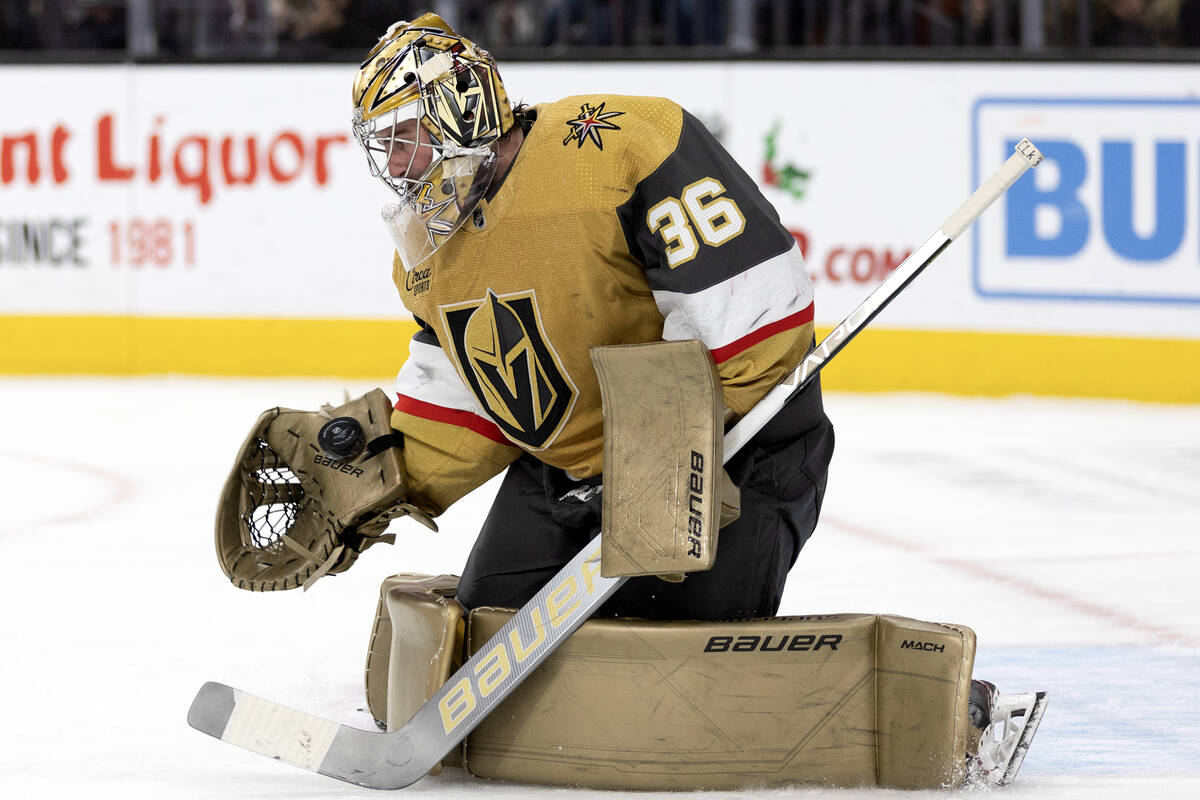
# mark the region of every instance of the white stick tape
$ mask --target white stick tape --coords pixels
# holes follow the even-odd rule
[[[941,232],[949,238],[954,239],[968,227],[1027,170],[1041,162],[1043,156],[1027,137],[1017,144],[1015,153],[981,186],[972,194],[970,198],[944,222],[940,228]]]
[[[221,737],[224,741],[311,771],[316,771],[324,759],[340,727],[338,723],[280,705],[247,693],[239,692],[232,712]]]

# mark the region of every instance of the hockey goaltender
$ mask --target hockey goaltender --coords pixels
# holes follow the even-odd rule
[[[776,616],[787,573],[816,525],[834,440],[816,379],[804,381],[749,439],[724,452],[726,433],[797,367],[813,345],[813,290],[797,246],[755,184],[697,119],[668,99],[590,93],[535,106],[511,105],[492,57],[432,13],[391,26],[365,58],[355,78],[353,128],[373,174],[395,193],[382,215],[395,243],[392,279],[419,326],[397,380],[395,404],[379,389],[336,409],[265,411],[244,443],[220,500],[216,535],[219,563],[237,587],[252,590],[290,590],[348,569],[368,546],[395,540],[388,523],[407,514],[428,525],[448,506],[500,472],[506,473],[460,577],[396,575],[383,584],[368,654],[367,704],[386,734],[341,726],[214,683],[205,685],[188,716],[194,726],[227,741],[354,784],[399,789],[448,760],[481,777],[592,787],[688,789],[807,783],[925,788],[1012,780],[1044,707],[1044,695],[1004,696],[971,676],[976,638],[969,628],[882,615]]]

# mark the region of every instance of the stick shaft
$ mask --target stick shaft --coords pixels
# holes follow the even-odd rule
[[[727,432],[725,440],[725,455],[726,461],[767,424],[783,407],[794,394],[799,391],[852,339],[864,328],[950,244],[1027,170],[1041,162],[1042,156],[1029,139],[1024,139],[1016,146],[1016,152],[953,213],[932,236],[907,258],[806,357],[803,361]]]

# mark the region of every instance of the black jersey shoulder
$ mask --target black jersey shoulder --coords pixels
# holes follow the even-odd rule
[[[781,224],[777,213],[753,180],[704,126],[685,109],[678,141],[658,166],[638,183],[631,198],[617,210],[630,252],[644,264],[651,289],[690,293],[703,290],[784,252],[794,246],[794,239]],[[744,220],[742,233],[715,246],[705,243],[694,227],[690,231],[697,241],[697,254],[692,258],[672,269],[665,254],[669,245],[661,225],[653,232],[647,217],[648,211],[673,198],[684,208],[682,196],[687,188],[706,178],[716,181],[722,187],[718,195],[705,197],[707,203],[719,197],[733,201]]]

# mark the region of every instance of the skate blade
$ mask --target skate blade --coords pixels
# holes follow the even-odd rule
[[[1009,784],[1014,780],[1022,764],[1027,753],[1045,712],[1048,701],[1047,693],[1043,691],[1034,693],[1033,702],[1024,708],[1024,723],[1017,742],[999,779],[995,781],[995,785],[1002,786]],[[1012,709],[1010,716],[1020,713],[1020,709]]]

